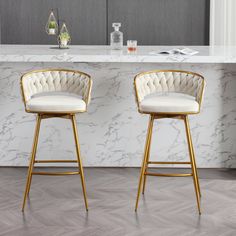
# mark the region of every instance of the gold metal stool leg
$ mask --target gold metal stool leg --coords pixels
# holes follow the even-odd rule
[[[31,172],[29,178],[29,184],[27,194],[28,196],[31,188],[31,184],[32,178],[34,167],[36,156],[37,149],[38,143],[39,134],[41,122],[42,118],[41,115],[38,115],[39,119],[39,126],[37,136],[37,140],[35,142],[34,154],[33,163],[31,168]]]
[[[25,190],[23,202],[22,207],[22,211],[24,211],[25,203],[30,189],[32,177],[32,173],[35,159],[37,147],[39,133],[41,121],[41,116],[39,115],[38,114],[37,118],[35,130],[34,139],[33,144],[31,157],[30,164],[28,169],[28,173],[26,185]]]
[[[197,183],[199,195],[201,198],[201,193],[199,181],[198,172],[196,162],[194,150],[191,136],[190,134],[191,145],[193,156],[193,162],[197,178]]]
[[[152,132],[150,135],[150,142],[149,140],[150,143],[148,149],[148,151],[146,160],[144,173],[147,172],[148,168],[148,164],[150,156],[150,152],[152,139]],[[143,186],[142,193],[143,195],[145,191],[146,183],[147,175],[144,175]]]
[[[83,170],[81,159],[80,150],[78,135],[77,130],[76,120],[75,115],[72,115],[71,119],[72,119],[73,128],[74,136],[76,147],[77,156],[78,160],[78,164],[81,180],[82,187],[83,191],[84,200],[86,209],[88,212],[88,206],[86,193],[86,189]]]
[[[185,116],[184,117],[184,121],[185,125],[186,133],[188,144],[189,151],[191,163],[192,170],[193,174],[193,178],[195,190],[197,202],[199,214],[201,214],[200,201],[200,196],[198,184],[198,177],[196,171],[195,161],[194,156],[192,143],[191,139],[191,135],[190,131],[189,122],[187,115]]]
[[[135,211],[137,211],[139,199],[141,189],[144,175],[145,171],[145,167],[147,162],[148,155],[148,151],[150,147],[152,132],[154,117],[152,114],[150,117],[148,128],[146,140],[144,156],[142,165],[140,175],[138,190],[137,195],[135,209]]]

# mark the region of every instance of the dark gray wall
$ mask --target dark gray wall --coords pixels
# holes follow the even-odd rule
[[[2,42],[1,29],[1,10],[0,13],[0,44]]]
[[[106,44],[106,0],[0,0],[0,4],[2,23],[2,43],[17,44],[48,44],[55,43],[55,37],[49,36],[45,33],[45,26],[51,9],[59,8],[60,18],[66,21],[70,33],[72,38],[72,44]]]
[[[47,35],[44,28],[51,8],[59,8],[61,19],[65,19],[72,37],[72,44],[95,44],[99,45],[109,43],[112,22],[121,22],[124,35],[124,40],[131,39],[137,39],[139,45],[203,45],[209,43],[209,4],[210,0],[0,0],[1,28],[2,43],[15,44],[51,44],[55,43],[55,38]]]
[[[209,0],[109,0],[108,9],[108,20],[109,30],[111,30],[111,24],[116,21],[121,22],[123,26],[122,29],[125,41],[128,39],[138,39],[138,44],[149,45],[203,45],[209,43]]]

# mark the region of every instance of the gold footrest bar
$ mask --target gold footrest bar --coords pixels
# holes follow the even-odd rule
[[[148,164],[191,164],[191,162],[161,162],[149,161]]]
[[[165,118],[178,119],[183,120],[184,117],[181,115],[176,115],[172,114],[174,115],[168,114],[170,115],[156,115],[155,114],[154,119],[161,119]]]
[[[79,161],[75,160],[35,160],[35,163],[76,163]]]
[[[81,173],[77,171],[75,172],[32,172],[33,175],[49,175],[54,176],[69,175],[77,175]]]
[[[193,176],[193,174],[191,173],[184,173],[170,174],[158,173],[154,173],[146,172],[143,174],[150,176],[155,176],[170,177],[182,177]]]
[[[71,115],[63,114],[41,114],[41,119],[55,118],[56,116],[58,118],[71,119]]]

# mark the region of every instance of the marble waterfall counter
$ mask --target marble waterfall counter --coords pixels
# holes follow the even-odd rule
[[[25,113],[20,91],[20,78],[23,73],[31,70],[43,68],[69,68],[83,71],[92,75],[94,84],[92,91],[92,98],[88,113],[78,115],[77,119],[84,166],[140,166],[144,147],[148,116],[139,114],[136,107],[133,89],[133,77],[139,72],[157,69],[180,69],[192,71],[202,74],[205,78],[207,83],[202,111],[199,115],[190,116],[190,122],[196,154],[196,159],[199,167],[236,167],[236,47],[192,47],[200,53],[191,57],[180,57],[174,59],[167,55],[157,55],[152,53],[173,47],[151,47],[146,46],[139,47],[137,54],[127,54],[126,49],[121,52],[110,51],[109,46],[73,46],[68,50],[60,50],[52,49],[48,46],[34,45],[0,45],[0,166],[27,166],[31,147],[36,115]],[[37,158],[44,159],[71,159],[76,158],[70,121],[61,119],[43,120],[40,135]],[[154,127],[154,133],[151,153],[152,159],[182,161],[188,158],[188,153],[183,122],[179,121],[166,119],[156,121]]]

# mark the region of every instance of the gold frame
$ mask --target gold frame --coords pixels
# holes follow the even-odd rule
[[[137,104],[139,113],[144,114],[149,114],[150,116],[148,127],[145,147],[143,160],[141,168],[138,188],[135,207],[135,211],[137,211],[141,189],[143,195],[145,191],[146,181],[147,176],[152,176],[173,177],[183,177],[192,176],[193,178],[194,185],[197,203],[198,211],[200,215],[201,213],[200,201],[201,195],[200,186],[199,182],[198,173],[196,165],[195,157],[191,135],[190,130],[188,115],[193,114],[199,114],[205,86],[205,81],[204,77],[197,73],[179,70],[155,70],[151,71],[145,72],[137,74],[134,79],[134,84],[136,99]],[[190,112],[186,113],[187,112],[170,113],[172,112],[166,113],[161,113],[163,112],[158,113],[142,112],[139,107],[139,100],[138,93],[136,85],[136,81],[137,77],[144,74],[154,73],[157,72],[181,72],[199,76],[203,79],[202,87],[201,92],[199,104],[199,111],[195,113]],[[181,162],[149,161],[150,155],[150,149],[152,136],[153,124],[155,119],[162,119],[167,118],[179,119],[184,121],[189,152],[190,162]],[[176,164],[191,165],[192,173],[187,173],[185,174],[181,173],[173,174],[153,173],[147,171],[150,164],[152,165],[165,164]]]
[[[82,163],[81,158],[79,141],[77,127],[75,114],[79,112],[84,112],[87,110],[87,106],[90,98],[92,83],[91,76],[83,72],[73,70],[61,69],[44,69],[42,70],[35,70],[27,73],[22,76],[20,84],[21,85],[21,89],[23,100],[25,107],[25,111],[29,113],[37,113],[37,119],[36,124],[33,144],[30,163],[29,165],[26,185],[24,195],[22,207],[22,211],[24,211],[26,200],[29,194],[31,185],[32,177],[34,175],[48,175],[52,176],[71,175],[80,175],[83,193],[84,200],[86,211],[88,211],[88,206],[86,190]],[[66,71],[83,74],[89,77],[89,86],[87,98],[86,103],[86,110],[82,111],[74,111],[63,113],[65,112],[41,112],[31,111],[26,109],[26,103],[24,91],[23,82],[24,76],[37,72],[45,72],[48,71]],[[47,119],[50,118],[57,118],[70,119],[72,123],[77,156],[77,160],[35,160],[39,135],[40,127],[42,119]],[[38,163],[78,163],[78,171],[68,172],[33,172],[34,164]]]

